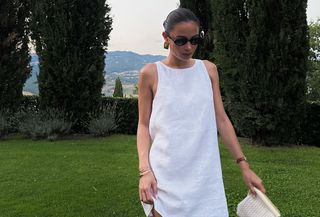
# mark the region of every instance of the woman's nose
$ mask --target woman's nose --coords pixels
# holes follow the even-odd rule
[[[192,49],[192,45],[189,40],[185,45],[185,48],[189,50]]]

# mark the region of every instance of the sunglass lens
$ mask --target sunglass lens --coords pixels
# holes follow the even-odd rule
[[[197,45],[200,44],[201,40],[201,38],[197,36],[198,37],[194,37],[190,39],[190,43],[193,45]]]
[[[188,39],[186,38],[179,38],[175,40],[174,43],[179,46],[185,45],[188,41]]]

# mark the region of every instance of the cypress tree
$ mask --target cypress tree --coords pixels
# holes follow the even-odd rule
[[[74,0],[66,1],[62,0],[48,1],[34,1],[35,7],[33,11],[32,21],[33,27],[33,38],[36,42],[36,50],[39,56],[40,66],[40,73],[38,79],[39,84],[40,108],[52,107],[60,109],[65,112],[73,114],[71,120],[75,122],[74,129],[81,130],[84,124],[83,122],[88,118],[87,114],[95,109],[99,106],[101,99],[101,92],[104,82],[105,51],[107,47],[111,28],[112,20],[109,14],[110,8],[105,2],[105,0]]]
[[[19,105],[22,99],[22,90],[25,82],[30,75],[30,68],[29,64],[30,60],[28,44],[29,42],[28,35],[29,37],[29,26],[28,19],[30,15],[29,10],[29,2],[26,0],[14,0],[16,1],[2,0],[0,6],[0,109],[16,109]]]
[[[248,128],[254,141],[265,144],[298,143],[300,140],[302,123],[304,118],[305,110],[306,74],[307,68],[308,46],[307,33],[306,10],[307,0],[284,1],[274,0],[270,1],[250,0],[249,21],[250,34],[247,41],[247,47],[246,52],[247,56],[245,73],[247,85],[245,93],[241,97],[246,114],[242,120],[242,128]]]
[[[312,101],[316,101],[320,102],[320,19],[319,19],[315,22],[311,22],[309,25],[309,40],[310,44],[309,61],[309,70],[307,76],[307,84],[308,88],[307,95],[308,100]]]
[[[180,7],[187,8],[194,12],[197,17],[199,18],[201,26],[201,30],[203,30],[205,35],[204,34],[204,39],[203,44],[199,46],[194,55],[195,58],[206,59],[211,59],[211,54],[214,48],[213,37],[213,23],[212,18],[213,20],[212,14],[213,16],[212,9],[212,1],[210,0],[180,0]]]
[[[136,84],[134,85],[133,94],[136,95],[138,94],[138,85]]]
[[[212,54],[219,71],[221,91],[225,108],[232,120],[236,130],[239,135],[245,136],[245,135],[240,125],[242,117],[245,113],[242,101],[240,95],[242,95],[246,88],[245,71],[245,50],[247,37],[249,33],[248,24],[248,15],[246,1],[242,0],[235,1],[231,0],[213,0],[213,12],[215,49]]]
[[[123,90],[121,81],[119,77],[117,77],[117,79],[115,81],[115,87],[113,95],[113,97],[123,97]]]
[[[220,78],[225,95],[224,99],[226,108],[232,119],[237,130],[240,135],[250,137],[256,142],[265,144],[298,143],[300,139],[302,122],[304,117],[305,94],[306,90],[305,78],[307,69],[308,43],[307,36],[306,7],[307,0],[284,1],[274,0],[246,0],[242,1],[216,0],[213,2],[214,14],[214,23],[216,48],[214,54],[217,64],[221,66],[222,72]]]

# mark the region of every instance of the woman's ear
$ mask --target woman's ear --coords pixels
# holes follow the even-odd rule
[[[164,49],[168,49],[169,47],[168,36],[166,32],[163,32],[162,35],[164,39],[165,40],[163,45]]]
[[[162,32],[162,35],[165,41],[168,41],[168,36],[166,32]]]

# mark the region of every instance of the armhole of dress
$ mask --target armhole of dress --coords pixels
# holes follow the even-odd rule
[[[156,63],[155,61],[156,67],[156,73],[157,81],[156,88],[157,86],[156,90],[156,94],[154,96],[153,100],[155,99],[159,92],[160,82],[161,84],[160,80],[161,80],[160,76],[161,78],[159,71],[160,73],[161,68],[161,64],[158,60]]]
[[[200,60],[204,73],[209,83],[209,86],[213,92],[212,82],[207,68],[204,62],[202,61],[204,60]]]

